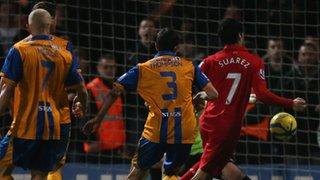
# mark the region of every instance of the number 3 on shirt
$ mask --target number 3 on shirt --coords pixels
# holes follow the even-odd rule
[[[171,94],[163,94],[162,97],[164,100],[173,100],[177,98],[177,90],[176,77],[176,73],[172,71],[163,71],[165,72],[160,72],[160,76],[163,77],[169,77],[173,80],[168,82],[167,81],[167,86],[173,90],[173,93]]]
[[[227,77],[225,78],[229,79],[233,79],[233,83],[230,90],[225,103],[226,104],[228,105],[231,104],[232,100],[237,89],[241,78],[241,74],[239,73],[228,73]]]

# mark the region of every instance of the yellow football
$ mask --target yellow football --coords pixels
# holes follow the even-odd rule
[[[280,112],[273,116],[273,117],[270,122],[270,131],[271,133],[276,139],[285,141],[291,139],[296,133],[297,127],[297,123],[295,117],[294,118],[291,114],[284,112]]]

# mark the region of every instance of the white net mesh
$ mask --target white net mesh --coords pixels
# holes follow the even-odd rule
[[[320,105],[319,60],[320,2],[316,0],[255,0],[249,1],[211,0],[165,0],[160,2],[155,0],[70,0],[66,1],[62,0],[57,2],[57,34],[67,37],[73,42],[78,55],[83,74],[87,83],[100,76],[97,67],[99,59],[103,56],[108,60],[115,59],[116,73],[114,79],[139,62],[147,60],[156,53],[152,42],[157,28],[168,26],[178,30],[184,42],[178,47],[181,53],[199,62],[202,57],[213,53],[222,48],[217,36],[218,21],[226,17],[235,18],[243,22],[246,39],[246,46],[252,51],[260,55],[265,61],[268,84],[271,90],[277,94],[293,98],[298,96],[307,99],[308,107],[304,113],[297,113],[277,107],[257,103],[256,107],[248,113],[244,124],[246,128],[236,150],[236,162],[243,165],[247,172],[263,177],[264,169],[270,168],[277,174],[284,175],[285,179],[291,179],[292,174],[304,171],[302,175],[311,176],[315,179],[320,178],[318,133]],[[122,168],[118,164],[129,164],[142,130],[147,111],[144,106],[143,101],[133,93],[129,92],[122,97],[123,103],[123,118],[125,122],[126,141],[124,145],[113,150],[101,150],[101,142],[96,143],[99,136],[85,137],[80,130],[85,120],[73,120],[72,136],[68,154],[68,163],[86,163],[93,167],[107,165],[109,169]],[[21,0],[17,1],[5,0],[0,0],[0,49],[1,63],[13,41],[20,39],[28,34],[24,31],[28,13],[36,1]],[[275,139],[265,130],[265,126],[259,126],[262,130],[248,130],[248,126],[252,127],[262,122],[265,117],[270,117],[280,111],[286,111],[291,113],[296,117],[298,124],[298,131],[296,136],[286,143]],[[97,110],[92,92],[89,116],[93,117]],[[7,115],[1,116],[5,127],[9,123]],[[102,64],[102,69],[108,69]]]

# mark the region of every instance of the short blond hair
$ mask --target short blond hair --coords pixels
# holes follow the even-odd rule
[[[43,9],[38,9],[34,10],[29,14],[28,21],[29,26],[31,26],[36,30],[40,32],[42,32],[46,30],[49,30],[51,24],[52,18],[48,11],[47,11]]]

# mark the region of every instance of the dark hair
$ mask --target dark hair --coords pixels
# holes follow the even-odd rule
[[[317,48],[315,44],[311,43],[304,43],[299,47],[303,47],[303,46],[309,49],[313,49],[311,50],[315,52],[317,51]]]
[[[104,59],[109,60],[114,60],[115,62],[115,56],[114,56],[111,54],[104,54],[99,58],[99,62],[100,62]]]
[[[242,24],[238,21],[234,19],[228,18],[226,19],[224,19],[220,22],[218,30],[218,35],[223,45],[224,44],[233,44],[238,42],[239,40],[239,33],[241,33],[243,32],[242,28]]]
[[[43,1],[41,1],[39,2],[33,6],[32,11],[38,9],[43,9],[47,11],[48,11],[52,18],[54,18],[56,14],[56,6],[55,2]]]
[[[268,43],[270,41],[279,41],[283,42],[281,38],[277,37],[272,37],[268,39]]]
[[[158,33],[156,39],[156,41],[157,47],[159,51],[168,50],[174,50],[175,46],[176,46],[180,43],[180,39],[177,33],[173,30],[169,28],[162,28]]]

